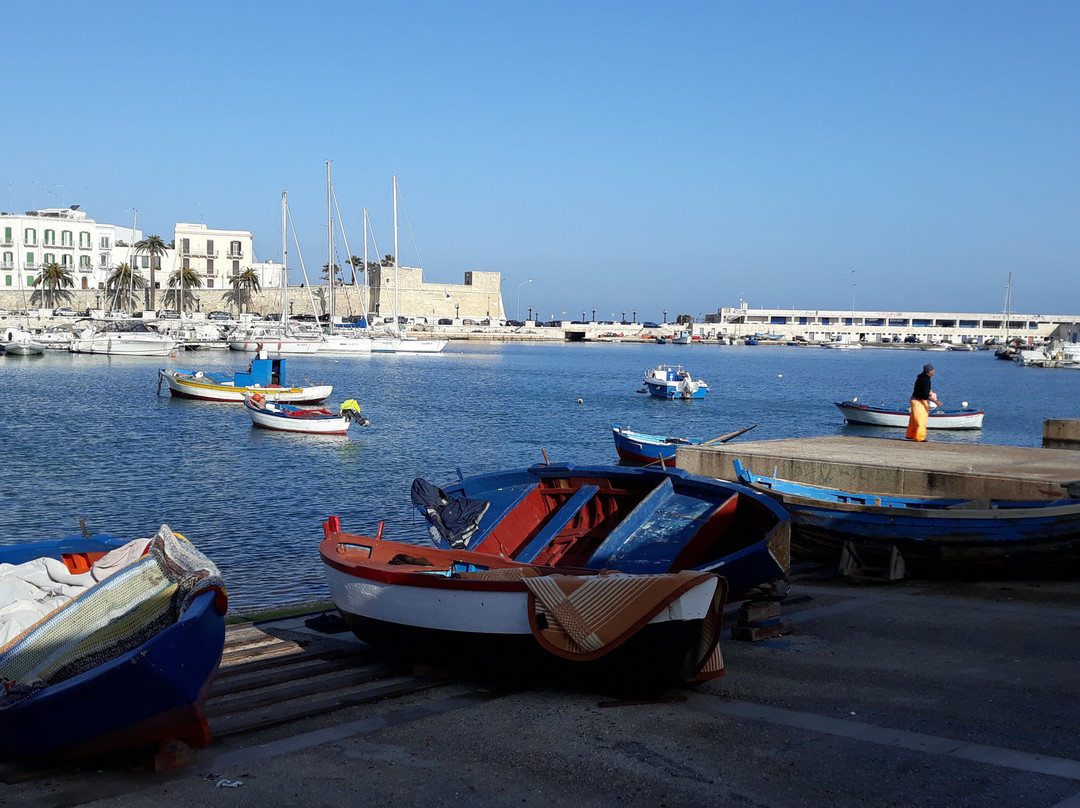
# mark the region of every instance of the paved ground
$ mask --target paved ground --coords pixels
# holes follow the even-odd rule
[[[758,643],[724,642],[728,675],[693,691],[673,691],[671,702],[613,706],[602,696],[553,690],[507,693],[459,682],[218,743],[196,753],[193,763],[177,773],[156,774],[123,766],[63,771],[30,782],[0,786],[0,801],[7,805],[194,806],[362,805],[485,806],[770,806],[958,806],[1080,807],[1080,581],[997,584],[906,583],[899,585],[854,585],[810,566],[800,570],[784,613],[794,621],[791,635]]]

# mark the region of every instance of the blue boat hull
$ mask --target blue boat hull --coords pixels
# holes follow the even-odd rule
[[[739,480],[773,496],[792,515],[792,556],[837,565],[846,542],[864,546],[897,547],[909,571],[916,575],[960,577],[1059,575],[1080,567],[1080,501],[1032,502],[974,502],[870,495],[824,489],[752,474],[742,469]]]
[[[661,459],[666,466],[675,467],[678,447],[699,444],[704,440],[699,438],[677,438],[639,433],[613,426],[613,436],[617,452],[621,460],[633,463],[652,464],[659,463]]]
[[[86,672],[57,683],[0,710],[0,754],[15,757],[63,756],[74,757],[100,754],[170,739],[180,740],[191,746],[205,747],[211,739],[203,709],[210,685],[220,661],[224,643],[225,593],[212,589],[198,595],[177,622],[163,629],[139,647]],[[87,538],[72,537],[52,542],[33,542],[0,549],[0,563],[21,563],[35,558],[72,553],[97,553],[114,549],[126,542],[102,535]]]
[[[549,566],[615,569],[628,573],[663,573],[691,569],[714,572],[726,577],[733,597],[764,588],[768,590],[786,580],[789,563],[790,524],[787,514],[767,496],[740,485],[689,474],[682,470],[617,466],[572,466],[559,464],[466,477],[441,489],[449,496],[490,502],[467,549]]]

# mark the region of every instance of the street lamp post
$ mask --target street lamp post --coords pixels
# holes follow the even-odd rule
[[[622,310],[621,323],[625,323],[625,310]]]
[[[664,319],[663,321],[666,325],[667,319],[668,310],[663,310],[663,315]]]
[[[532,313],[534,308],[530,305],[528,308],[529,316],[529,321],[532,321],[533,317]]]
[[[595,324],[596,308],[596,307],[592,307],[591,311],[592,313],[592,320]]]
[[[636,320],[637,310],[633,310],[632,313],[633,317],[633,321],[636,325]]]
[[[515,313],[515,319],[519,319],[520,309],[520,293],[522,286],[533,282],[532,278],[520,283],[517,292],[517,303]]]
[[[586,322],[586,313],[587,312],[583,311],[582,316],[582,321],[583,323]]]

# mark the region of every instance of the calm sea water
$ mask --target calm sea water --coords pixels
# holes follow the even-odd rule
[[[846,426],[832,402],[857,396],[867,403],[906,401],[917,373],[928,360],[936,366],[934,389],[949,406],[966,401],[987,411],[984,430],[931,435],[931,439],[1039,447],[1044,418],[1080,418],[1080,372],[1026,368],[993,359],[991,352],[933,353],[894,348],[844,352],[817,348],[590,344],[452,344],[443,355],[288,359],[288,377],[334,384],[331,406],[353,396],[372,422],[344,437],[299,436],[253,429],[243,406],[179,400],[158,389],[157,369],[163,365],[226,370],[246,368],[249,357],[229,351],[191,352],[170,360],[50,353],[43,357],[0,357],[0,400],[4,438],[0,460],[0,544],[76,533],[80,517],[90,530],[127,538],[152,535],[163,522],[187,536],[222,567],[234,611],[245,611],[326,598],[317,548],[324,518],[339,514],[346,530],[371,533],[385,519],[387,538],[422,537],[424,522],[408,505],[409,487],[416,476],[444,484],[457,476],[529,465],[544,460],[589,463],[616,463],[611,424],[662,434],[711,437],[757,424],[742,440],[845,434],[898,437],[897,430]],[[645,368],[661,363],[681,364],[711,386],[705,401],[663,401],[639,393]]]

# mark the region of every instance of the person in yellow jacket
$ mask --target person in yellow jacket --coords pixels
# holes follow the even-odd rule
[[[941,404],[936,394],[931,388],[931,379],[935,371],[931,364],[925,364],[922,372],[917,376],[910,401],[910,411],[909,422],[906,433],[908,439],[919,441],[925,441],[927,420],[930,407]]]

